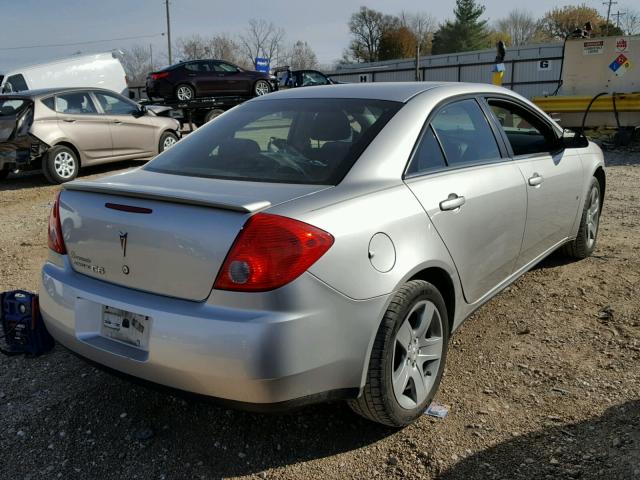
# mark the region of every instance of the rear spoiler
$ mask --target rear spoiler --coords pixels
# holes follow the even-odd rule
[[[235,203],[222,201],[213,194],[209,195],[181,190],[167,189],[162,187],[150,186],[137,186],[113,183],[103,185],[90,182],[82,182],[74,181],[73,183],[63,184],[63,189],[68,190],[79,191],[151,200],[214,208],[233,211],[243,213],[253,213],[267,208],[271,206],[271,202],[267,201],[259,201],[240,203]]]

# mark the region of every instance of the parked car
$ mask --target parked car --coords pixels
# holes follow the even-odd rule
[[[112,91],[97,88],[83,89],[66,88],[28,91],[14,94],[0,95],[0,178],[4,178],[13,170],[28,170],[42,168],[47,179],[52,183],[61,183],[74,179],[81,167],[103,163],[129,159],[148,159],[174,145],[180,137],[180,125],[177,120],[161,116]]]
[[[46,63],[24,67],[6,73],[0,85],[0,93],[12,93],[30,90],[54,88],[64,88],[77,87],[84,88],[91,87],[107,89],[123,94],[128,92],[125,72],[118,58],[113,52],[75,56]]]
[[[185,101],[192,100],[199,97],[230,95],[259,96],[271,92],[273,88],[269,74],[255,71],[245,70],[228,62],[217,60],[197,60],[180,63],[149,74],[146,83],[146,91],[149,99],[157,98],[174,99]]]
[[[254,99],[226,112],[138,170],[103,179],[65,184],[52,209],[49,231],[50,256],[41,273],[40,307],[48,329],[61,344],[96,363],[152,382],[260,408],[278,408],[344,397],[358,414],[387,425],[403,426],[419,418],[437,391],[444,368],[450,336],[471,313],[559,247],[572,258],[584,258],[594,251],[605,188],[603,154],[596,145],[559,127],[548,115],[514,92],[487,84],[423,83],[353,84],[284,91]]]
[[[338,84],[339,82],[335,81],[323,73],[316,70],[307,69],[301,70],[291,70],[290,67],[281,67],[274,70],[277,80],[278,90],[301,87]]]

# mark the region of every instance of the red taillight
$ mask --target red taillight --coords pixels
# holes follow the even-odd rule
[[[159,72],[157,73],[152,73],[151,75],[151,79],[153,80],[157,80],[168,77],[169,76],[169,72]]]
[[[62,232],[59,209],[60,199],[60,193],[58,193],[53,204],[50,215],[48,229],[48,246],[51,250],[64,255],[67,253]]]
[[[214,285],[216,289],[240,291],[266,291],[278,288],[296,279],[312,265],[332,246],[334,239],[332,235],[316,227],[290,218],[264,213],[258,213],[249,219],[237,237],[219,273]]]

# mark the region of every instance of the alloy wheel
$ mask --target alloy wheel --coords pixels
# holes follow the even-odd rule
[[[595,243],[598,229],[600,208],[599,190],[595,187],[591,189],[590,196],[589,206],[587,210],[586,224],[587,230],[587,247],[591,249]]]
[[[257,96],[261,96],[270,93],[270,89],[269,85],[266,81],[262,80],[257,82],[255,88],[255,92]]]
[[[177,141],[176,140],[173,136],[168,136],[164,139],[163,144],[163,151],[168,149],[175,145]]]
[[[413,409],[426,400],[432,388],[439,370],[440,363],[443,353],[443,330],[442,319],[436,305],[430,301],[424,300],[415,304],[402,323],[395,336],[394,345],[392,383],[395,397],[401,407],[407,409]]]
[[[182,101],[191,100],[193,96],[193,92],[191,88],[187,86],[180,86],[177,90],[176,94],[178,99]]]
[[[76,162],[74,157],[70,153],[63,151],[57,154],[54,159],[54,167],[55,171],[61,178],[65,179],[69,179],[74,175],[76,168]]]

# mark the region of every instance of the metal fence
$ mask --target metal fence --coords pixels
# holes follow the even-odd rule
[[[505,58],[505,73],[502,84],[527,97],[551,94],[556,90],[561,73],[562,53],[562,44],[543,44],[510,48]],[[446,81],[490,83],[496,52],[493,48],[479,51],[451,54],[426,56],[421,58],[418,73],[421,81]],[[415,59],[391,60],[390,61],[343,65],[329,75],[334,79],[343,82],[416,81]]]

